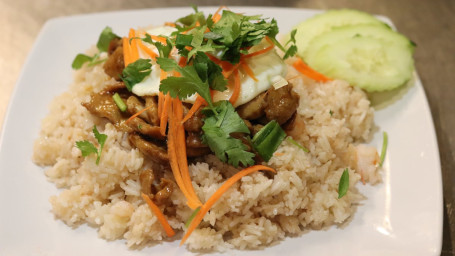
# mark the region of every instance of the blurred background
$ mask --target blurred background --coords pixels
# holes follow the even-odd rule
[[[415,54],[416,69],[424,86],[431,109],[438,139],[442,170],[444,194],[444,227],[442,255],[455,255],[455,205],[455,103],[455,0],[449,0],[298,0],[245,0],[217,1],[195,0],[189,2],[182,0],[102,0],[93,1],[81,0],[0,0],[0,24],[1,30],[0,45],[0,68],[1,72],[0,87],[0,127],[2,126],[8,103],[22,67],[43,24],[50,18],[79,14],[134,9],[185,6],[193,4],[200,6],[274,6],[294,8],[328,9],[337,8],[353,8],[372,13],[387,16],[392,20],[399,31],[407,36],[418,45]],[[429,190],[422,184],[415,184]]]

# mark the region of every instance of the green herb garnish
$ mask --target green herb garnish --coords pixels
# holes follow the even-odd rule
[[[95,125],[92,130],[94,135],[99,144],[99,149],[98,149],[90,142],[86,140],[82,141],[77,141],[76,143],[76,147],[80,149],[83,156],[85,157],[93,153],[97,155],[96,163],[98,166],[100,159],[102,150],[104,146],[105,142],[108,136],[104,134],[100,134]]]
[[[296,44],[295,35],[297,31],[296,29],[295,29],[291,31],[290,36],[290,40],[285,44],[288,45],[290,43],[292,43],[289,47],[285,52],[285,56],[284,54],[283,59],[287,59],[289,57],[294,56],[297,52],[297,48]]]
[[[177,71],[182,75],[179,77],[174,76],[172,77],[168,77],[160,82],[160,89],[158,89],[166,95],[168,91],[173,98],[177,97],[181,99],[184,99],[196,93],[197,93],[206,100],[210,108],[213,108],[213,104],[211,98],[208,80],[204,81],[201,79],[194,65],[188,65],[184,67],[180,67],[175,60],[166,58],[157,58],[157,62],[164,71]]]
[[[102,52],[106,52],[108,49],[111,40],[115,38],[119,38],[120,37],[113,33],[111,28],[109,27],[105,27],[107,28],[104,28],[100,35],[97,43],[97,47],[99,51],[99,53],[98,53],[93,56],[89,56],[85,54],[78,54],[75,58],[72,63],[72,68],[77,70],[81,68],[82,67],[84,63],[89,62],[89,66],[92,66],[103,62],[107,59],[99,59],[100,53]]]
[[[383,141],[381,153],[380,157],[380,161],[379,166],[382,166],[385,159],[387,149],[388,145],[388,134],[385,132],[383,132]]]
[[[113,99],[116,104],[121,111],[124,112],[126,111],[127,107],[123,100],[118,93],[116,93],[113,95]]]
[[[338,197],[339,199],[343,197],[347,192],[349,188],[349,172],[347,167],[343,172],[340,178],[338,189]]]
[[[213,110],[209,108],[205,108],[202,110],[205,116],[204,123],[202,129],[204,133],[202,136],[203,143],[207,144],[219,159],[232,165],[238,168],[239,162],[245,166],[252,165],[254,164],[254,154],[247,151],[247,146],[239,139],[234,138],[230,135],[233,133],[242,133],[249,134],[249,129],[237,113],[232,105],[229,101],[221,101],[216,103]]]
[[[98,40],[97,45],[96,45],[100,52],[107,52],[110,42],[115,38],[119,38],[119,36],[113,33],[111,28],[109,27],[105,27],[101,33]]]
[[[252,140],[252,144],[257,153],[262,157],[264,161],[268,162],[273,155],[273,154],[279,146],[286,136],[285,132],[275,120],[272,120],[266,125],[257,133],[255,135]]]
[[[303,150],[304,152],[309,153],[309,150],[300,144],[291,137],[288,137],[287,140],[291,143]]]
[[[130,91],[132,91],[133,86],[143,81],[145,77],[149,75],[151,71],[152,64],[151,64],[149,59],[139,59],[132,63],[131,63],[126,67],[124,69],[122,73],[121,78],[125,84],[126,88]]]
[[[185,227],[187,227],[188,228],[192,221],[200,210],[201,208],[200,206],[198,207],[193,211],[191,215],[185,223]]]

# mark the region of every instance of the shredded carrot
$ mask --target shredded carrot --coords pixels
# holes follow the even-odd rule
[[[179,66],[184,67],[186,65],[187,59],[186,57],[182,56],[181,56],[178,64]]]
[[[277,156],[281,156],[286,155],[284,153],[280,152],[275,152],[274,155]]]
[[[302,59],[298,58],[293,64],[293,67],[302,74],[316,81],[321,82],[325,82],[333,80],[320,73],[314,70],[304,63]]]
[[[266,38],[266,39],[271,45],[261,50],[259,50],[255,52],[247,54],[242,56],[242,58],[248,58],[260,55],[272,50],[275,47],[273,42],[267,37]]]
[[[144,108],[133,115],[124,122],[127,123],[144,112],[153,107],[155,105],[151,105],[149,106],[145,108]]]
[[[171,22],[165,22],[164,24],[165,26],[176,27],[176,24]]]
[[[172,109],[169,113],[169,127],[168,146],[168,153],[172,172],[177,184],[187,200],[187,204],[190,208],[194,209],[200,206],[189,193],[185,186],[185,184],[183,181],[179,166],[178,157],[177,158],[176,139],[175,133],[176,135],[176,123],[174,115]]]
[[[166,133],[166,131],[167,121],[171,106],[171,101],[172,99],[169,93],[169,91],[164,98],[164,101],[162,111],[160,118],[160,132],[164,137]]]
[[[175,127],[173,131],[176,132],[170,136],[175,136],[177,140],[175,142],[177,159],[178,163],[184,186],[193,200],[197,203],[198,206],[202,205],[194,190],[191,179],[189,173],[187,158],[186,149],[185,131],[181,121],[183,116],[183,107],[181,101],[176,97],[173,101],[173,112],[174,122],[173,124]]]
[[[151,38],[152,40],[157,41],[165,45],[167,45],[167,41],[165,37],[155,36],[156,35],[151,35],[147,33]]]
[[[168,237],[171,237],[175,235],[175,233],[171,226],[169,224],[165,217],[165,216],[161,211],[157,205],[153,203],[149,196],[143,193],[141,193],[142,198],[145,200],[151,210],[155,215],[160,223],[164,229]]]
[[[131,59],[130,50],[128,39],[127,37],[123,37],[122,44],[123,42],[123,48],[124,64],[125,68],[129,64],[131,63]]]
[[[137,45],[153,59],[156,59],[157,55],[156,53],[142,43],[142,41],[137,41]]]
[[[254,172],[261,170],[265,170],[275,172],[275,170],[269,167],[261,165],[256,165],[244,169],[233,176],[224,182],[222,186],[213,194],[201,208],[200,210],[192,221],[180,244],[181,246],[200,223],[205,215],[210,209],[221,197],[230,187],[243,177]]]
[[[240,75],[238,70],[235,70],[234,73],[234,87],[233,92],[229,100],[229,102],[233,105],[235,104],[240,94],[241,85],[240,82]]]
[[[164,101],[164,94],[161,92],[159,92],[158,99],[158,115],[161,119],[162,112]]]
[[[204,98],[198,95],[193,105],[186,115],[185,116],[181,122],[182,124],[184,123],[195,114],[203,104],[207,104]]]
[[[258,82],[258,80],[255,76],[254,72],[251,69],[247,63],[242,61],[241,66],[247,75],[251,77],[254,81]]]
[[[132,38],[136,37],[136,33],[134,29],[131,28],[129,34],[130,45],[131,53],[131,62],[135,62],[139,57],[137,42],[137,40]]]

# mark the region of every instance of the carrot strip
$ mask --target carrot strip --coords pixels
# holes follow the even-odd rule
[[[168,237],[171,237],[175,235],[175,233],[171,226],[169,224],[164,215],[161,211],[157,205],[156,206],[147,194],[141,193],[142,198],[145,200],[148,205],[150,209],[155,215],[160,223],[164,229]]]
[[[159,92],[158,99],[158,115],[160,118],[161,119],[162,112],[163,110],[164,99],[165,97],[163,93],[161,92]],[[162,72],[164,72],[163,70]]]
[[[178,64],[180,67],[184,67],[186,65],[187,59],[186,57],[182,56],[181,56]]]
[[[246,62],[243,62],[242,61],[241,66],[247,75],[251,77],[254,81],[258,82],[258,79],[256,78],[254,73]]]
[[[181,101],[176,97],[173,101],[173,113],[174,121],[173,125],[175,126],[175,133],[171,134],[171,136],[176,136],[176,147],[177,159],[179,166],[180,172],[182,177],[183,183],[192,199],[196,202],[198,206],[201,206],[202,204],[199,199],[194,190],[191,179],[189,173],[187,158],[186,148],[185,131],[181,121],[183,116],[183,107]]]
[[[187,190],[183,181],[180,170],[177,156],[176,143],[176,135],[175,137],[176,132],[175,117],[174,119],[173,111],[169,111],[169,132],[170,136],[168,136],[168,152],[171,168],[172,171],[177,184],[187,200],[187,204],[190,208],[194,209],[199,206],[190,195]]]
[[[123,45],[123,49],[124,63],[125,67],[129,65],[131,62],[130,48],[129,45],[128,39],[129,38],[123,37],[122,41]]]
[[[168,91],[164,99],[163,107],[160,119],[160,133],[164,136],[165,136],[167,123],[168,115],[170,111],[171,105],[171,101],[172,99]]]
[[[240,79],[240,75],[238,70],[235,70],[234,75],[234,89],[232,94],[229,100],[229,102],[233,105],[234,105],[238,98],[240,94],[240,86],[241,88]]]
[[[198,96],[195,101],[195,102],[191,108],[185,116],[181,122],[182,124],[184,123],[195,114],[203,104],[206,104],[206,101],[202,97],[198,95]]]
[[[145,108],[144,108],[133,115],[124,122],[127,123],[144,112],[153,107],[153,105],[152,105],[150,106],[149,106]]]
[[[230,187],[243,177],[254,172],[261,170],[265,170],[273,172],[277,172],[275,170],[269,167],[261,165],[256,165],[244,169],[233,176],[224,182],[221,186],[207,201],[202,207],[191,223],[187,231],[181,241],[180,245],[184,244],[184,243],[190,235],[196,228],[200,223],[205,215],[210,209],[221,197]]]
[[[302,74],[316,81],[321,82],[325,82],[333,80],[320,73],[314,70],[306,64],[304,63],[302,59],[299,58],[293,63],[293,67]]]
[[[164,24],[165,26],[176,27],[176,24],[172,22],[165,22]]]
[[[259,50],[255,52],[247,54],[242,56],[242,58],[248,58],[253,57],[258,55],[263,54],[275,48],[273,41],[271,41],[267,36],[266,39],[270,44],[271,45],[261,50]]]
[[[157,55],[156,53],[142,43],[142,41],[137,41],[137,45],[153,59],[156,59]]]
[[[131,40],[130,44],[131,54],[131,62],[135,62],[139,57],[138,49],[137,44],[137,40],[136,39],[132,39],[136,36],[135,30],[131,28],[129,34],[129,40]]]
[[[149,33],[145,33],[147,34],[150,36],[152,40],[157,41],[165,45],[167,45],[167,42],[165,37],[162,37],[148,34]]]

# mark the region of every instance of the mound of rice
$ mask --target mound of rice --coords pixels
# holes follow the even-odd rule
[[[229,190],[204,218],[203,222],[187,241],[188,249],[197,250],[253,249],[263,247],[288,235],[296,235],[307,229],[319,229],[325,226],[342,223],[353,214],[353,205],[364,198],[354,186],[361,178],[357,167],[358,151],[356,144],[368,139],[373,126],[373,111],[364,93],[342,81],[336,81],[320,84],[293,78],[294,89],[300,96],[300,104],[298,108],[297,124],[291,134],[294,139],[309,149],[307,153],[285,140],[268,164],[276,169],[277,174],[272,176],[259,172],[243,178]],[[43,120],[41,133],[35,143],[33,159],[36,164],[49,167],[44,171],[48,179],[62,189],[60,194],[50,197],[54,215],[72,227],[86,222],[97,228],[100,237],[108,240],[125,239],[128,247],[150,244],[154,241],[166,239],[165,232],[140,196],[139,172],[150,166],[149,160],[138,150],[131,147],[125,135],[105,120],[91,115],[80,103],[88,99],[90,93],[99,91],[108,84],[114,83],[99,65],[91,68],[85,67],[75,73],[75,81],[67,92],[55,98],[50,106],[50,114]],[[212,154],[189,166],[194,189],[203,203],[225,182],[223,181],[239,170],[220,162]],[[83,157],[74,142],[81,140],[95,141],[92,132],[93,125],[108,136],[99,165],[95,165],[95,156]],[[184,223],[193,211],[186,206],[184,195],[176,189],[171,198],[176,208],[174,215],[168,216],[169,223],[176,230],[185,230]],[[350,187],[347,195],[338,200],[338,184],[344,168],[350,168]],[[364,179],[373,183],[381,179],[375,165],[362,173]],[[172,179],[172,173],[167,173],[167,178]]]

